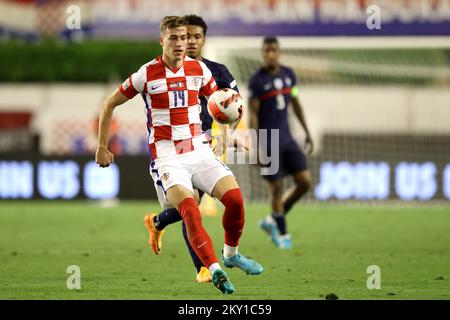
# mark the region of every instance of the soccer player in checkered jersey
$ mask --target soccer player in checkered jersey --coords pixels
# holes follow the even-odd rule
[[[188,15],[184,16],[187,26],[187,34],[188,38],[187,47],[187,56],[194,59],[201,61],[210,69],[217,85],[218,89],[226,88],[230,88],[238,91],[236,81],[225,65],[205,59],[201,54],[205,42],[205,38],[207,31],[207,25],[201,17],[196,15]],[[165,227],[182,219],[176,208],[167,208],[158,215],[151,213],[147,214],[145,221],[150,237],[149,243],[155,254],[160,254],[163,236]],[[190,244],[188,238],[185,223],[182,223],[182,229],[184,238],[196,270],[196,282],[208,282],[212,281],[211,274],[201,261]],[[205,96],[200,97],[201,110],[200,117],[202,124],[202,131],[207,132],[211,130],[213,119],[209,114],[207,108],[207,100]],[[194,189],[198,204],[204,193],[203,191]],[[237,124],[237,121],[230,126],[234,129]]]
[[[170,16],[163,19],[160,26],[160,41],[163,51],[161,56],[142,66],[137,72],[133,74],[104,102],[100,116],[98,147],[96,153],[96,163],[104,168],[113,162],[114,156],[107,148],[109,127],[114,108],[124,103],[138,94],[142,96],[147,112],[147,125],[149,132],[149,146],[151,161],[151,170],[160,203],[164,208],[171,206],[177,208],[186,226],[190,244],[203,263],[211,271],[213,284],[225,294],[234,293],[234,288],[226,273],[221,267],[216,256],[211,238],[202,225],[201,218],[197,203],[194,198],[194,188],[200,189],[219,199],[225,207],[223,222],[225,237],[222,259],[225,267],[236,267],[249,274],[260,274],[264,268],[257,262],[246,257],[238,252],[238,245],[244,225],[244,206],[242,194],[235,178],[229,168],[216,158],[201,130],[199,95],[209,96],[218,88],[211,73],[204,63],[185,56],[187,41],[186,23],[182,17]]]

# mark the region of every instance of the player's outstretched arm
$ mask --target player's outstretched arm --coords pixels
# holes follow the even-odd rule
[[[306,135],[306,146],[308,154],[312,154],[314,147],[312,139],[310,133],[302,107],[297,97],[292,97],[292,100],[293,110],[302,126],[304,128]]]
[[[114,156],[108,149],[108,135],[114,108],[124,103],[129,100],[129,99],[120,92],[119,89],[116,89],[111,96],[106,99],[103,104],[101,110],[99,118],[98,137],[98,145],[96,153],[96,163],[101,167],[108,167],[114,160]]]

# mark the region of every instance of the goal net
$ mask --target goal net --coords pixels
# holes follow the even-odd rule
[[[450,200],[450,37],[396,38],[379,37],[365,38],[334,37],[329,38],[279,38],[282,51],[281,63],[294,69],[298,79],[299,95],[315,144],[315,152],[308,159],[308,165],[313,175],[314,188],[307,196],[307,200],[398,200],[407,201]],[[226,64],[238,82],[242,95],[246,100],[248,82],[253,73],[261,66],[261,50],[262,38],[212,38],[207,41],[205,57]],[[256,166],[230,165],[238,178],[246,197],[253,200],[267,200],[267,188]],[[303,147],[304,133],[290,109],[290,128],[299,145]],[[291,185],[292,181],[288,180],[285,186]]]

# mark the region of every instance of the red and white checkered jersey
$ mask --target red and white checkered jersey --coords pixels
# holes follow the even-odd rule
[[[130,76],[119,88],[122,93],[130,99],[141,93],[146,107],[147,119],[147,127],[149,131],[149,142],[150,154],[153,159],[185,153],[198,149],[204,148],[206,139],[201,130],[199,95],[208,96],[218,89],[211,72],[204,63],[186,56],[183,64],[177,71],[166,66],[160,57],[156,58],[143,66],[135,73]]]

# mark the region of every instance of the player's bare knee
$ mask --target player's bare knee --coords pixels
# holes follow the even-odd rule
[[[311,175],[307,172],[302,174],[301,175],[296,177],[295,181],[298,192],[302,194],[308,192],[312,187],[312,180]]]
[[[312,181],[309,179],[303,179],[297,184],[297,188],[300,192],[304,193],[309,191],[312,187]]]
[[[309,191],[312,187],[312,181],[311,177],[307,177],[309,178],[305,179],[304,184],[305,192]]]

